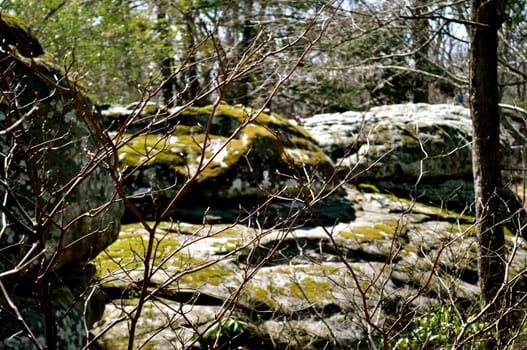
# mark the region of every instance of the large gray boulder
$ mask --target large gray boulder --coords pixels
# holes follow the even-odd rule
[[[81,88],[67,81],[62,73],[44,53],[37,40],[29,34],[29,29],[18,19],[2,14],[0,20],[0,65],[2,94],[0,98],[0,161],[1,165],[0,184],[1,201],[0,208],[0,281],[9,292],[0,293],[0,323],[10,327],[0,327],[0,347],[4,349],[34,349],[49,346],[53,343],[59,349],[78,349],[80,344],[86,341],[87,335],[84,318],[93,316],[83,295],[89,279],[94,273],[84,264],[116,239],[119,230],[122,207],[114,200],[116,196],[111,174],[117,170],[107,139],[98,126],[90,101],[77,90]]]
[[[461,106],[449,105],[405,104],[376,107],[367,112],[347,112],[335,114],[320,114],[305,120],[305,127],[321,145],[341,166],[354,171],[362,179],[401,181],[414,181],[420,178],[424,181],[431,181],[439,179],[471,177],[471,121],[467,110]]]
[[[374,183],[380,189],[438,204],[450,203],[452,207],[459,210],[473,202],[471,144],[472,134],[469,110],[461,106],[444,104],[433,105],[427,104],[401,104],[375,107],[366,112],[349,112],[330,114],[319,114],[305,120],[304,126],[336,164],[342,177],[349,181]],[[516,160],[512,151],[520,141],[515,137],[517,128],[522,127],[517,123],[509,123],[507,128],[502,128],[502,156],[505,167],[510,167]]]

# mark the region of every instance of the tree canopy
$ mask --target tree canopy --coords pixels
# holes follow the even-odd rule
[[[164,103],[182,104],[201,94],[203,103],[212,101],[218,93],[217,86],[224,85],[223,97],[227,102],[257,105],[265,100],[274,83],[295,66],[296,71],[272,99],[271,107],[283,113],[297,112],[308,115],[312,113],[366,108],[371,105],[412,101],[446,102],[452,99],[456,87],[468,87],[468,52],[469,10],[464,2],[437,3],[415,0],[409,6],[407,2],[343,1],[262,1],[246,0],[216,1],[212,0],[192,1],[139,0],[71,1],[4,0],[0,4],[1,11],[23,17],[42,41],[44,48],[68,68],[70,75],[81,80],[99,103],[128,103],[150,95],[163,81],[163,93],[156,93],[154,98]],[[510,19],[500,32],[500,85],[503,99],[520,103],[525,99],[525,58],[524,30],[525,2],[513,0],[508,8]],[[318,37],[322,29],[326,32],[324,36]],[[309,46],[309,54],[302,54]]]
[[[409,42],[411,35],[410,16],[416,14],[395,3],[380,5],[374,2],[298,1],[166,1],[162,0],[140,1],[120,0],[98,1],[71,1],[3,0],[0,5],[1,11],[17,15],[27,21],[47,50],[84,82],[99,103],[119,102],[124,103],[136,100],[152,86],[156,86],[170,77],[166,88],[179,104],[199,91],[206,92],[226,79],[233,79],[224,97],[234,103],[253,104],[263,101],[272,81],[287,73],[288,67],[298,65],[296,73],[273,100],[273,107],[287,111],[297,110],[307,113],[315,111],[363,108],[370,103],[401,102],[412,98],[403,94],[412,84],[406,86],[414,68],[413,56],[415,49]],[[458,83],[464,79],[449,69],[445,49],[456,55],[464,54],[452,44],[448,31],[451,25],[447,20],[435,19],[430,27],[431,44],[440,43],[443,48],[429,46],[436,56],[437,68],[426,74],[435,74],[452,83]],[[332,19],[327,35],[313,43],[325,22]],[[429,15],[445,12],[446,8],[429,9]],[[308,46],[312,46],[310,52],[299,61],[301,53]],[[446,70],[453,76],[446,76]]]

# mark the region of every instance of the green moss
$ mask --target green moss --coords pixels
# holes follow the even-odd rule
[[[504,235],[507,236],[514,237],[515,235],[508,227],[504,225],[503,228]]]
[[[220,158],[218,154],[211,164],[205,168],[203,170],[198,179],[198,181],[203,181],[204,179],[218,177],[226,171],[232,168],[233,165],[239,162],[240,157],[247,153],[247,149],[244,142],[240,140],[232,139],[225,147],[227,152]],[[209,151],[206,156],[210,158],[214,156],[214,152]],[[215,138],[221,142],[223,142],[227,139]],[[226,151],[220,151],[221,154]]]
[[[456,220],[465,223],[470,223],[474,221],[474,218],[471,216],[461,214],[438,207],[432,206],[402,198],[396,196],[391,194],[387,194],[383,193],[382,195],[394,203],[398,203],[402,206],[402,210],[407,210],[411,208],[413,213],[417,213],[432,216],[439,219],[452,220]]]
[[[8,28],[4,28],[3,24],[0,28],[0,35],[4,43],[8,44],[11,50],[16,53],[25,57],[38,57],[44,53],[37,39],[30,34],[31,32],[29,27],[21,18],[7,14],[2,12],[0,15],[1,21],[5,23]]]
[[[330,276],[335,274],[339,272],[339,270],[337,267],[333,266],[316,265],[314,266],[295,266],[294,268],[294,272],[297,273],[304,273],[319,276]],[[293,273],[293,271],[289,270],[288,271],[289,273]]]
[[[452,224],[447,227],[447,232],[448,232],[454,235],[459,235],[457,234],[463,233],[467,235],[475,235],[476,233],[476,226],[472,224],[462,224],[456,225],[458,224]]]
[[[329,300],[334,286],[330,284],[332,279],[341,271],[337,267],[324,265],[311,265],[309,266],[276,267],[267,273],[272,274],[273,278],[269,280],[265,288],[258,286],[258,282],[249,281],[242,290],[241,298],[247,302],[253,304],[263,304],[272,309],[278,309],[284,306],[279,304],[279,300],[283,298],[295,297],[301,301],[306,301],[302,291],[309,297],[311,302],[323,302]],[[299,282],[295,282],[297,274],[305,274],[309,276],[301,279]],[[331,276],[330,280],[327,276]]]
[[[148,115],[154,115],[158,113],[164,111],[161,109],[156,105],[148,104],[144,106],[141,112]]]
[[[152,134],[137,136],[130,140],[122,147],[118,151],[121,167],[142,165],[143,166],[150,166],[161,163],[168,164],[174,167],[179,166],[183,166],[186,164],[185,159],[181,154],[197,155],[200,151],[199,147],[190,136],[182,136],[170,140],[169,139]]]
[[[370,241],[380,239],[385,239],[388,237],[393,236],[397,227],[391,222],[387,222],[385,223],[379,223],[372,226],[360,226],[352,227],[347,231],[340,231],[338,234],[342,237],[348,239],[352,239],[360,241]]]
[[[198,191],[198,186],[217,186],[222,190],[216,195],[226,197],[231,197],[239,193],[256,193],[262,188],[251,185],[265,180],[265,185],[271,184],[263,190],[268,191],[280,186],[280,181],[286,181],[283,177],[278,178],[274,170],[285,172],[293,162],[304,168],[306,172],[315,174],[322,180],[335,172],[331,161],[308,135],[304,135],[289,121],[274,115],[261,114],[256,121],[246,125],[235,135],[231,134],[255,112],[250,109],[222,104],[216,108],[210,134],[204,133],[213,110],[212,106],[187,108],[174,118],[177,124],[172,135],[158,135],[152,134],[135,136],[125,135],[124,139],[131,138],[118,151],[121,169],[134,169],[138,166],[144,176],[140,181],[154,180],[161,186],[170,186],[175,178],[182,180],[199,172],[192,187]],[[294,185],[289,184],[291,193],[295,192]],[[273,172],[265,172],[270,166]],[[261,119],[269,124],[260,123]],[[246,190],[248,185],[253,190]],[[180,185],[184,181],[176,181]]]
[[[167,223],[161,225],[154,239],[154,254],[151,263],[155,269],[162,269],[172,273],[177,276],[179,286],[191,288],[198,288],[204,285],[219,285],[224,284],[226,280],[232,280],[232,271],[226,264],[219,261],[211,264],[211,260],[191,257],[181,249],[181,244],[177,235],[173,233],[176,228],[174,224]],[[98,255],[94,261],[98,268],[100,276],[109,275],[119,271],[132,271],[144,268],[144,257],[149,238],[145,231],[140,224],[124,225],[118,239],[103,252]],[[230,239],[226,242],[235,245],[239,243]]]
[[[7,13],[3,12],[0,17],[3,21],[7,23],[10,27],[16,28],[16,27],[20,28],[26,32],[28,33],[29,32],[29,28],[27,24],[19,17],[10,15]]]
[[[230,238],[225,241],[212,243],[212,247],[213,247],[216,254],[227,254],[234,251],[239,248],[240,248],[241,244],[240,240],[236,238]]]
[[[152,350],[156,349],[156,344],[153,342],[147,342],[147,343],[142,345],[141,349],[148,350]]]
[[[242,123],[253,117],[259,110],[248,107],[238,106],[234,106],[222,103],[215,108],[211,105],[202,107],[190,107],[181,112],[181,118],[184,124],[192,125],[197,124],[206,125],[214,109],[214,114],[213,119],[218,120],[225,118],[235,121],[229,131],[231,132]],[[274,132],[279,131],[293,135],[297,135],[301,138],[305,138],[311,140],[311,136],[306,130],[291,123],[285,118],[275,113],[270,114],[261,112],[251,125],[264,126],[270,131]]]
[[[419,139],[416,135],[416,129],[411,125],[409,125],[404,128],[400,128],[400,136],[403,140],[403,145],[404,143],[405,147],[411,148],[415,148],[419,147],[420,140]],[[393,133],[392,129],[389,133]]]
[[[409,245],[405,245],[401,251],[400,254],[407,257],[410,256],[415,256],[418,254],[419,250],[415,247]]]
[[[98,255],[94,261],[98,267],[99,274],[112,273],[121,269],[131,270],[140,268],[144,265],[143,261],[147,247],[148,237],[143,231],[139,231],[136,229],[126,228],[120,234],[118,240],[111,245],[104,251]],[[161,234],[157,234],[154,238],[154,261],[161,261],[163,258],[176,251],[180,246],[179,240],[171,235]]]
[[[327,301],[328,297],[332,291],[332,287],[329,283],[329,280],[322,281],[318,280],[308,277],[307,277],[298,282],[287,283],[284,287],[293,296],[299,299],[306,299],[310,302],[314,303]]]
[[[205,131],[205,130],[204,126],[198,124],[194,125],[183,125],[181,124],[177,126],[173,132],[174,137],[175,136],[182,136],[199,134]]]
[[[121,167],[134,167],[140,165],[144,167],[152,166],[160,164],[168,165],[186,176],[188,170],[187,166],[194,163],[197,165],[202,153],[201,149],[204,143],[204,135],[189,135],[179,134],[176,136],[168,138],[153,134],[149,134],[135,137],[126,143],[118,152]],[[237,162],[247,151],[245,144],[242,140],[232,139],[225,147],[227,150],[224,156],[220,159],[218,154],[210,165],[205,168],[200,175],[200,179],[217,176]],[[219,151],[209,146],[205,153],[206,160],[211,158]],[[226,141],[226,138],[215,136],[208,141],[219,145]]]
[[[183,125],[200,125],[204,128],[207,124],[214,110],[213,120],[215,119],[228,118],[233,121],[236,121],[238,125],[250,117],[250,110],[225,104],[219,104],[215,110],[213,105],[210,105],[202,107],[196,107],[192,106],[184,109],[180,114],[179,117]],[[232,126],[236,126],[233,123]]]
[[[280,308],[273,296],[283,295],[283,288],[278,287],[274,284],[268,285],[265,289],[260,287],[255,286],[251,283],[248,283],[243,289],[240,295],[240,299],[251,305],[266,305],[270,309],[274,310]]]
[[[235,226],[227,225],[223,226],[219,225],[216,225],[217,229],[216,229],[209,235],[216,237],[230,237],[235,240],[238,241],[240,240],[240,236],[245,234],[246,233],[250,234],[254,231],[248,229],[247,226],[241,225],[233,225]]]
[[[386,222],[388,223],[378,223],[374,225],[374,228],[378,230],[382,233],[386,233],[391,236],[392,235],[396,233],[396,229],[398,229],[397,224],[391,225],[391,221],[390,223]]]
[[[366,183],[362,183],[358,185],[358,186],[361,191],[369,193],[380,193],[380,191],[375,185]]]
[[[196,181],[200,182],[218,177],[240,162],[240,158],[247,155],[254,164],[265,164],[272,159],[285,164],[292,160],[307,167],[308,172],[315,165],[320,172],[329,173],[333,171],[332,163],[309,136],[280,116],[262,113],[255,122],[245,126],[235,138],[229,138],[237,127],[257,111],[251,109],[220,104],[214,112],[213,128],[218,134],[210,133],[205,140],[204,131],[213,110],[213,106],[199,107],[190,107],[182,111],[178,117],[177,126],[170,137],[152,134],[133,137],[118,150],[121,168],[140,166],[144,168],[159,165],[167,166],[183,176],[188,176],[188,169],[195,169],[204,155],[204,167]],[[250,152],[250,147],[262,150],[258,153]],[[289,152],[283,152],[282,146],[288,147]],[[273,159],[280,155],[282,159]]]
[[[192,268],[196,272],[184,273],[178,281],[178,286],[189,288],[200,288],[205,285],[210,286],[224,286],[229,281],[234,282],[234,272],[226,263],[217,262],[211,265],[209,260],[191,258],[187,257],[183,257],[181,261],[182,263],[178,268],[182,271],[188,271]]]

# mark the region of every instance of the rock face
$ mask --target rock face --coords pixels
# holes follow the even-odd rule
[[[449,204],[452,209],[463,210],[473,201],[471,150],[471,122],[468,109],[452,105],[403,104],[396,105],[376,107],[367,112],[349,112],[333,114],[321,114],[305,120],[304,126],[332,158],[339,168],[341,176],[351,181],[369,182],[384,190],[390,191],[402,196],[416,198],[422,201],[433,201],[437,204]],[[502,128],[502,154],[505,167],[517,161],[512,151],[519,142],[515,136],[518,129],[526,127],[518,123],[511,123],[510,129]]]
[[[210,207],[211,213],[216,208],[236,208],[236,216],[240,205],[249,206],[277,193],[282,197],[303,199],[308,188],[315,193],[325,193],[334,189],[336,182],[333,164],[304,129],[277,115],[263,113],[254,118],[256,111],[247,108],[222,104],[216,107],[190,107],[177,112],[171,119],[172,126],[169,133],[152,133],[131,138],[118,152],[127,182],[127,192],[131,195],[139,196],[159,190],[157,202],[166,203],[182,189],[183,195],[178,208],[190,208],[194,206]],[[146,197],[145,208],[151,208],[150,197]],[[126,169],[133,170],[128,177]]]
[[[357,172],[364,171],[358,176],[363,179],[401,181],[414,182],[420,178],[424,181],[437,181],[454,178],[468,178],[472,177],[470,144],[471,140],[471,123],[466,108],[452,105],[407,104],[376,107],[367,112],[347,112],[339,114],[321,114],[305,120],[305,127],[321,145],[328,152],[344,167],[350,169],[355,166]]]
[[[326,226],[300,227],[291,226],[289,230],[267,230],[256,226],[217,224],[161,223],[156,233],[156,257],[148,287],[153,296],[146,302],[134,345],[162,349],[204,349],[208,343],[215,348],[238,349],[352,349],[371,348],[369,340],[381,344],[381,330],[388,331],[388,348],[394,349],[402,331],[411,332],[412,319],[419,315],[426,315],[447,300],[459,307],[459,312],[469,319],[478,312],[477,249],[473,218],[385,194],[361,192],[350,186],[345,186],[346,193],[355,210],[356,216],[354,220]],[[105,315],[93,332],[101,332],[116,320],[121,321],[101,336],[100,343],[105,349],[124,348],[129,338],[130,319],[126,316],[135,308],[138,293],[136,281],[142,281],[144,270],[142,249],[147,246],[147,236],[141,224],[124,225],[119,239],[95,260],[101,273],[101,281],[113,302],[107,306]],[[520,237],[507,234],[507,244],[518,248],[510,265],[511,280],[520,275],[527,260],[527,253]],[[221,326],[212,326],[217,318],[222,320]],[[439,348],[441,344],[427,343],[430,348]]]
[[[27,349],[55,346],[61,349],[78,349],[85,342],[88,334],[83,319],[97,317],[84,305],[86,297],[80,297],[94,273],[84,264],[116,239],[119,229],[122,207],[111,199],[115,197],[114,183],[110,175],[116,168],[110,149],[95,120],[90,102],[78,91],[76,86],[67,82],[61,72],[44,53],[38,41],[30,35],[28,29],[18,19],[2,14],[0,20],[0,63],[2,95],[0,99],[0,127],[1,189],[0,272],[2,276],[0,281],[10,292],[0,294],[0,323],[11,325],[0,329],[0,348]]]

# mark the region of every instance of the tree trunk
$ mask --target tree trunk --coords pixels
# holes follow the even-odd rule
[[[175,91],[174,81],[172,74],[174,64],[174,60],[172,50],[172,46],[170,36],[170,31],[169,27],[170,25],[167,14],[167,6],[166,1],[162,0],[157,2],[157,29],[160,35],[161,40],[163,40],[163,50],[162,54],[163,56],[160,63],[160,68],[163,81],[162,86],[162,92],[164,103],[168,106],[172,106],[174,102],[174,89]]]
[[[249,50],[257,34],[253,23],[255,15],[253,5],[253,1],[241,1],[237,7],[233,11],[233,28],[236,32],[241,33],[241,37],[234,38],[235,49],[233,51],[233,60],[237,63]],[[251,81],[257,72],[247,72],[235,79],[227,88],[225,93],[225,97],[228,102],[232,104],[241,104],[249,107],[251,100]]]
[[[498,13],[499,8],[496,0],[471,0],[472,21],[477,24],[472,27],[471,34],[470,63],[470,80],[471,110],[473,129],[473,170],[475,193],[476,222],[477,236],[479,245],[478,260],[478,269],[482,308],[491,305],[486,314],[488,321],[494,320],[501,308],[505,306],[504,301],[504,293],[500,293],[505,274],[504,257],[504,233],[500,223],[502,210],[499,195],[502,191],[499,143],[499,132],[500,126],[497,63],[497,32],[501,22]]]
[[[413,103],[429,103],[429,82],[425,74],[421,72],[429,72],[429,42],[429,22],[427,18],[423,17],[423,13],[427,13],[427,6],[428,0],[414,0],[413,3],[413,14],[415,18],[411,25],[415,65],[414,82],[414,94]]]
[[[197,51],[195,35],[196,35],[196,22],[197,10],[191,6],[187,6],[184,10],[182,19],[184,22],[184,32],[182,33],[183,45],[185,54],[183,59],[184,65],[179,83],[178,94],[178,100],[181,104],[192,103],[195,105],[201,105],[206,104],[207,101],[198,99],[200,87],[197,57],[196,58]]]

